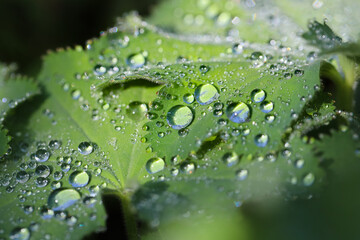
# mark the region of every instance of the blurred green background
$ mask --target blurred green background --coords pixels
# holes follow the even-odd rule
[[[142,16],[147,16],[157,1],[158,0],[137,0],[133,1],[121,0],[18,0],[0,0],[0,61],[7,63],[17,63],[19,68],[19,72],[29,75],[35,75],[41,67],[41,56],[45,54],[48,49],[54,49],[61,47],[73,46],[77,44],[84,45],[85,41],[90,38],[99,36],[100,31],[105,30],[113,25],[117,16],[121,16],[124,13],[134,10],[138,11]]]

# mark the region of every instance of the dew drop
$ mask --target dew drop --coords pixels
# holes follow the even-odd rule
[[[303,184],[306,186],[310,186],[314,183],[315,179],[315,177],[313,173],[310,173],[306,174],[303,178]]]
[[[50,153],[47,151],[43,149],[38,149],[40,150],[36,151],[35,156],[35,160],[39,162],[44,162],[48,160],[50,156]]]
[[[196,167],[194,163],[190,162],[183,162],[185,163],[181,164],[180,168],[182,173],[189,174],[187,175],[194,173],[196,169]]]
[[[74,171],[74,172],[70,174],[69,179],[69,183],[74,187],[83,187],[89,184],[90,178],[89,174],[85,171]]]
[[[147,161],[146,165],[146,169],[149,174],[153,174],[162,171],[165,167],[165,163],[163,159],[158,157],[154,158],[152,158]]]
[[[243,123],[249,120],[251,116],[251,112],[249,108],[245,103],[241,102],[236,102],[238,103],[233,103],[228,106],[226,110],[226,114],[230,121],[237,123]]]
[[[243,45],[239,44],[240,43],[235,43],[232,47],[232,52],[235,54],[241,54],[243,51]]]
[[[229,167],[236,165],[239,161],[239,155],[234,152],[228,152],[230,153],[226,153],[223,157],[223,159],[222,157],[224,163]]]
[[[37,166],[35,170],[35,174],[39,177],[48,177],[50,174],[50,168],[48,166],[44,165],[41,165]]]
[[[266,94],[264,90],[258,89],[254,89],[251,93],[251,100],[256,103],[259,103],[265,100]]]
[[[62,211],[64,210],[78,201],[81,197],[79,193],[79,192],[74,189],[71,189],[65,188],[63,189],[59,189],[55,190],[49,195],[48,202],[48,206],[55,211]]]
[[[9,238],[12,240],[26,240],[30,239],[30,230],[27,228],[16,228],[10,233]]]
[[[148,108],[146,104],[141,102],[135,101],[129,104],[126,109],[126,113],[128,117],[135,121],[139,121],[145,118],[148,110]]]
[[[274,109],[274,105],[273,102],[269,101],[265,101],[263,102],[262,102],[260,106],[260,110],[265,113],[269,113],[270,112]]]
[[[188,104],[189,104],[193,103],[195,99],[193,94],[187,93],[189,94],[185,94],[183,97],[183,101]]]
[[[198,103],[202,105],[206,105],[211,103],[216,100],[219,96],[219,92],[218,92],[217,88],[210,84],[205,84],[198,86],[195,90],[195,97]]]
[[[134,68],[139,68],[145,65],[146,61],[146,59],[144,55],[140,53],[136,53],[138,54],[133,54],[128,57],[126,61],[129,67]]]
[[[260,134],[256,135],[254,139],[255,143],[258,147],[265,147],[267,144],[269,140],[269,136],[265,134]]]
[[[87,142],[81,142],[78,147],[78,151],[83,155],[88,155],[92,153],[93,151],[93,147],[91,143]]]
[[[190,125],[193,120],[194,116],[192,111],[189,107],[180,105],[178,105],[173,107],[168,111],[167,116],[166,118],[169,125],[174,129],[182,129]]]
[[[29,180],[30,176],[30,174],[25,171],[19,171],[16,175],[16,180],[20,183],[25,183]]]
[[[236,179],[242,181],[246,179],[248,177],[249,171],[245,169],[241,169],[235,172]]]

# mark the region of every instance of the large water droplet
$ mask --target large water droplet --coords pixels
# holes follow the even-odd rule
[[[83,187],[87,185],[88,185],[89,181],[90,181],[90,177],[88,173],[84,171],[74,171],[69,177],[69,183],[74,187]]]
[[[230,153],[226,153],[223,157],[223,162],[229,167],[236,165],[239,161],[239,155],[234,152],[228,152]]]
[[[146,61],[146,59],[144,55],[140,53],[136,53],[138,54],[133,54],[128,57],[126,61],[129,67],[134,68],[139,68],[145,65]]]
[[[163,159],[158,157],[154,158],[152,158],[147,161],[146,166],[146,170],[149,172],[147,173],[153,174],[162,171],[165,167],[165,163]]]
[[[87,142],[81,142],[78,147],[78,151],[82,154],[84,155],[88,155],[92,153],[93,151],[93,147],[91,143]]]
[[[69,189],[63,188],[65,189],[58,189],[53,191],[50,195],[48,199],[48,206],[55,211],[62,211],[64,210],[78,201],[81,197],[79,193],[79,192],[74,189]]]
[[[188,107],[186,106],[178,105],[173,107],[168,111],[167,116],[167,121],[170,126],[174,129],[181,129],[186,127],[190,125],[194,117],[192,110]]]
[[[27,228],[16,228],[10,233],[9,238],[12,240],[26,240],[30,239],[30,230]]]
[[[260,106],[260,110],[265,113],[269,113],[270,112],[274,109],[274,105],[273,102],[269,101],[265,101],[263,102],[262,102]]]
[[[195,97],[198,103],[202,105],[206,105],[211,103],[217,99],[219,95],[217,88],[210,84],[205,84],[198,86],[195,90]]]
[[[255,143],[258,147],[265,147],[267,144],[269,140],[269,136],[265,134],[260,134],[256,135],[254,139]]]
[[[35,160],[40,162],[44,162],[48,160],[50,156],[50,153],[47,151],[43,149],[38,149],[40,150],[36,151],[35,156]]]
[[[253,102],[257,103],[261,102],[265,99],[266,95],[265,91],[260,89],[254,89],[251,93],[251,98]]]
[[[129,104],[126,109],[126,112],[129,118],[133,119],[131,120],[139,121],[145,118],[145,117],[148,110],[147,104],[136,101],[134,101]]]
[[[228,106],[226,110],[226,114],[230,121],[237,123],[243,123],[249,120],[251,116],[251,112],[249,108],[245,103],[241,102],[236,102],[238,103],[233,103]]]

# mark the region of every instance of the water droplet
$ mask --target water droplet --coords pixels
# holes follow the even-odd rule
[[[148,110],[147,104],[136,101],[134,101],[129,104],[126,109],[127,116],[133,120],[138,121],[139,121],[145,118]]]
[[[193,103],[195,99],[193,94],[187,93],[189,94],[185,94],[183,97],[183,101],[188,104],[189,104]]]
[[[273,102],[269,101],[265,101],[263,102],[262,102],[260,106],[260,110],[265,113],[269,113],[270,112],[274,109],[274,105]]]
[[[165,167],[165,163],[163,159],[158,157],[154,158],[152,158],[147,161],[146,165],[146,169],[148,173],[153,174],[162,171]]]
[[[169,125],[174,129],[181,129],[186,127],[190,125],[193,120],[194,116],[192,111],[189,107],[180,105],[178,105],[173,107],[168,111],[167,116],[166,118]]]
[[[50,168],[48,166],[44,165],[41,165],[37,166],[35,170],[35,174],[40,177],[48,177],[50,174]]]
[[[46,178],[42,177],[38,177],[35,182],[38,188],[39,187],[43,187],[47,186],[47,185],[49,182],[50,181]]]
[[[260,134],[256,135],[254,139],[255,143],[258,147],[265,147],[267,144],[269,140],[269,136],[265,134]]]
[[[303,184],[306,186],[310,186],[314,183],[315,179],[315,178],[314,174],[310,173],[309,173],[305,175],[303,179]]]
[[[246,179],[248,177],[249,171],[245,169],[241,169],[235,172],[236,179],[242,181]]]
[[[55,190],[49,195],[48,202],[48,206],[55,211],[62,211],[64,210],[78,201],[81,197],[79,193],[79,192],[74,189],[71,189],[65,188],[63,189],[59,189]]]
[[[199,68],[200,72],[204,74],[208,72],[210,69],[209,67],[205,65],[201,65]]]
[[[49,147],[54,150],[56,150],[60,148],[61,144],[61,142],[57,140],[51,140],[49,143]]]
[[[269,114],[265,116],[265,120],[267,123],[271,123],[274,122],[274,121],[276,117],[274,115],[270,114]]]
[[[50,156],[50,153],[47,151],[43,149],[38,149],[40,150],[36,151],[35,156],[35,160],[39,162],[44,162],[48,160]]]
[[[205,84],[198,86],[195,90],[195,97],[198,103],[202,105],[206,105],[211,103],[217,99],[219,95],[217,88],[210,84]]]
[[[146,63],[146,59],[144,55],[140,53],[136,53],[138,54],[133,54],[128,57],[126,61],[129,67],[134,68],[139,68],[145,65]]]
[[[185,162],[181,164],[180,168],[182,173],[189,174],[191,174],[195,172],[196,168],[195,164],[191,162]]]
[[[243,45],[239,44],[240,43],[235,43],[232,47],[232,52],[235,54],[241,54],[243,51]]]
[[[302,168],[304,165],[305,161],[303,159],[299,159],[295,161],[295,167],[298,168]]]
[[[229,167],[236,165],[239,161],[239,155],[234,152],[228,152],[230,153],[226,153],[223,157],[223,159],[222,157],[224,163]]]
[[[90,177],[88,173],[84,171],[74,171],[69,177],[69,183],[74,187],[83,187],[87,185],[88,185],[89,181],[90,181]]]
[[[259,103],[265,100],[266,94],[264,90],[258,89],[254,89],[251,93],[251,98],[253,102],[258,103]]]
[[[79,90],[73,90],[71,94],[71,95],[74,100],[78,100],[79,99],[81,95],[81,91]]]
[[[30,239],[30,230],[27,228],[16,228],[10,233],[9,238],[12,240],[26,240]]]
[[[245,103],[241,102],[236,102],[238,103],[233,103],[228,106],[226,110],[226,114],[230,121],[237,123],[243,123],[249,120],[251,116],[251,112],[249,108]]]
[[[101,65],[96,65],[94,68],[94,74],[98,76],[104,75],[105,74],[107,70],[105,69],[107,68]]]
[[[30,174],[25,171],[19,171],[16,175],[16,180],[20,183],[25,183],[29,180],[30,176]]]
[[[91,143],[87,142],[81,142],[78,147],[78,151],[82,154],[84,155],[88,155],[92,153],[93,151],[93,147]]]

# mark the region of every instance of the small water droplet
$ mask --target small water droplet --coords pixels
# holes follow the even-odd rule
[[[183,97],[183,101],[188,104],[190,104],[194,102],[195,98],[193,94],[187,93],[189,94],[185,94]]]
[[[255,143],[258,147],[265,147],[267,144],[269,140],[269,136],[265,134],[260,134],[256,135],[254,139]]]
[[[191,162],[185,162],[181,164],[180,168],[182,173],[189,174],[191,174],[195,172],[196,168],[195,164]]]
[[[30,230],[27,228],[18,228],[20,227],[16,228],[10,233],[9,238],[12,240],[26,240],[30,239],[30,234],[31,236]]]
[[[19,171],[16,175],[16,180],[20,183],[25,183],[29,180],[30,176],[30,174],[25,171]]]
[[[248,177],[249,171],[245,169],[241,169],[235,172],[236,179],[242,181],[246,179]]]
[[[210,69],[211,68],[205,65],[201,65],[199,68],[200,72],[204,74],[208,72]]]
[[[310,173],[306,174],[303,178],[303,184],[306,186],[310,186],[314,183],[315,179],[315,177],[313,173]]]
[[[139,121],[145,118],[148,110],[148,108],[146,104],[141,102],[135,101],[129,104],[126,109],[127,116],[133,120],[138,121]]]
[[[224,163],[229,167],[236,165],[239,161],[239,155],[234,152],[228,152],[230,153],[226,153],[223,157],[223,159],[222,157]]]
[[[44,165],[41,165],[37,166],[35,170],[35,174],[39,177],[48,177],[50,174],[50,168],[48,166]]]

